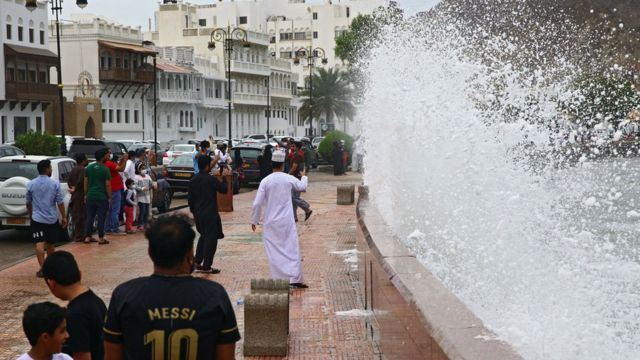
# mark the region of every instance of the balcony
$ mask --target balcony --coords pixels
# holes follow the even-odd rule
[[[234,94],[233,102],[237,104],[250,105],[266,106],[267,102],[267,95],[254,94],[238,93]]]
[[[291,99],[292,97],[292,93],[291,89],[274,88],[270,88],[270,95],[273,97],[283,98],[287,99]]]
[[[246,73],[254,75],[265,76],[265,77],[270,75],[270,66],[266,65],[248,62],[233,60],[231,63],[231,71],[238,73]]]
[[[195,103],[199,102],[200,95],[197,91],[185,90],[171,90],[161,89],[158,93],[161,102],[167,102],[190,103]]]
[[[270,58],[270,64],[272,68],[274,68],[278,70],[282,70],[288,72],[290,72],[292,68],[291,63],[290,61],[280,59],[276,58]]]
[[[153,84],[153,70],[141,69],[133,70],[129,69],[115,68],[109,69],[100,69],[99,74],[100,82],[129,82],[149,84]]]
[[[209,98],[205,97],[202,102],[202,105],[206,108],[226,108],[227,106],[227,100],[223,98]]]
[[[6,100],[27,101],[31,101],[54,102],[58,100],[58,93],[57,86],[53,84],[25,83],[27,82],[5,82],[6,96]]]

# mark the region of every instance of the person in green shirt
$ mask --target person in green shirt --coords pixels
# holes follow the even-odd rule
[[[84,181],[86,211],[85,234],[84,244],[89,244],[97,241],[92,237],[94,221],[97,215],[98,220],[97,223],[97,228],[99,239],[97,242],[101,245],[110,243],[104,238],[105,228],[105,221],[111,198],[111,176],[108,168],[103,164],[111,157],[111,151],[106,147],[95,152],[96,162],[91,164],[86,167]]]

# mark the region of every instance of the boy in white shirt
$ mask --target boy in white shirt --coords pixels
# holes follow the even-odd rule
[[[31,346],[31,350],[18,358],[17,360],[73,360],[70,356],[61,353],[63,345],[69,337],[66,327],[66,309],[50,302],[31,304],[25,311],[23,315],[23,329],[28,340]]]
[[[139,211],[139,215],[137,223],[138,229],[140,231],[144,231],[144,228],[148,222],[151,203],[151,191],[156,188],[157,184],[152,181],[151,177],[147,174],[147,169],[144,164],[140,164],[135,179],[136,186],[135,187],[137,198]]]

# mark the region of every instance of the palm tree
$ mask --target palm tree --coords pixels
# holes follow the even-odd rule
[[[308,122],[312,113],[314,120],[324,117],[329,124],[333,124],[335,118],[345,118],[353,121],[356,110],[351,100],[353,93],[350,82],[346,73],[337,69],[330,69],[318,68],[313,75],[311,95],[312,95],[312,101],[309,96],[310,92],[308,88],[300,92],[300,96],[306,97],[299,111],[299,115]]]

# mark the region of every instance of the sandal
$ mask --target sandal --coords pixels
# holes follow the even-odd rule
[[[105,245],[111,243],[108,240],[104,239],[99,241],[98,240],[98,245]]]

